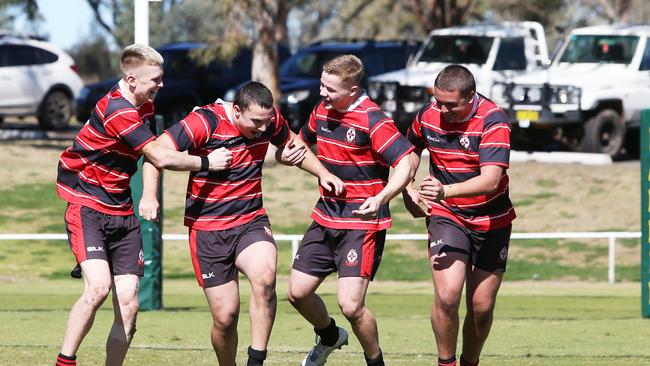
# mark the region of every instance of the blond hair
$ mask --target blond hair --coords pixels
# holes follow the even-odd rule
[[[364,71],[363,64],[359,58],[350,54],[338,56],[326,62],[323,66],[323,71],[325,72],[339,77],[341,81],[350,86],[359,85],[363,77]]]
[[[124,75],[136,68],[143,66],[160,66],[163,62],[163,57],[154,49],[148,46],[140,44],[133,44],[126,47],[122,53],[120,63],[120,69],[123,75]]]

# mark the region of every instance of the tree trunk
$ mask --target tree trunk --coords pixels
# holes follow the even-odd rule
[[[278,57],[276,35],[277,26],[275,20],[278,19],[278,2],[283,0],[259,0],[250,7],[256,10],[251,14],[254,18],[253,54],[251,75],[253,80],[258,81],[266,85],[271,91],[273,95],[275,103],[279,104],[281,95],[279,86],[278,65]]]

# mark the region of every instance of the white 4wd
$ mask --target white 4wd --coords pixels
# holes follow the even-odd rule
[[[0,121],[6,116],[36,116],[41,126],[47,129],[59,129],[67,126],[74,110],[74,101],[83,85],[82,81],[77,72],[73,59],[64,52],[49,43],[39,40],[8,35],[0,35]]]
[[[392,116],[402,132],[410,125],[417,111],[430,102],[433,95],[433,85],[436,77],[443,68],[451,64],[463,64],[474,74],[477,85],[477,91],[487,97],[492,98],[493,86],[494,82],[505,82],[517,75],[542,68],[549,63],[547,46],[543,28],[538,22],[506,22],[493,25],[471,25],[433,30],[420,50],[407,68],[373,77],[369,81],[368,93],[371,98],[381,105],[382,109]],[[497,96],[501,97],[503,93],[498,91]]]
[[[514,134],[531,140],[538,139],[546,132],[575,150],[608,154],[613,157],[619,154],[624,145],[626,132],[629,128],[639,128],[641,110],[650,106],[650,26],[605,25],[575,29],[570,34],[548,69],[516,78],[502,89],[508,101],[510,118],[517,127]]]

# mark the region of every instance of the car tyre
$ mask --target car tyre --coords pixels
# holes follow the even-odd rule
[[[610,109],[604,109],[586,122],[584,126],[584,133],[581,142],[581,150],[585,152],[608,154],[613,158],[620,154],[621,150],[624,145],[626,132],[625,122],[621,116],[617,111]]]
[[[73,112],[73,107],[71,98],[63,92],[59,91],[53,91],[46,96],[42,102],[38,116],[38,120],[41,127],[47,130],[59,130],[67,127]]]

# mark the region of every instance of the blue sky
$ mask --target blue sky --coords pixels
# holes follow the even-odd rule
[[[39,30],[41,34],[49,35],[49,41],[64,49],[68,49],[91,34],[90,28],[93,17],[93,12],[86,0],[38,0],[39,10],[44,19],[40,24]],[[17,31],[29,31],[24,21],[24,17],[19,16],[15,25]]]

